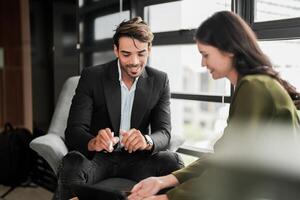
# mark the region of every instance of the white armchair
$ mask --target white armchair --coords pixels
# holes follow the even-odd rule
[[[71,104],[72,99],[75,93],[76,88],[80,77],[76,76],[68,79],[65,83],[59,96],[55,109],[48,131],[46,135],[39,137],[35,139],[30,143],[30,147],[46,160],[57,176],[58,168],[62,159],[68,152],[68,150],[64,142],[64,133],[66,128],[69,111]]]

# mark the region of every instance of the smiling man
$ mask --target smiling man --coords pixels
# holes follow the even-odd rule
[[[58,188],[54,199],[71,199],[74,195],[70,185],[75,184],[93,184],[107,178],[116,177],[127,178],[135,181],[139,181],[150,176],[163,176],[183,167],[183,163],[176,153],[167,151],[171,136],[170,111],[170,94],[167,74],[146,65],[151,49],[153,35],[149,27],[139,16],[131,20],[122,22],[117,28],[113,37],[115,54],[117,59],[103,65],[86,68],[83,71],[71,105],[65,137],[67,146],[70,152],[64,157],[59,175]]]

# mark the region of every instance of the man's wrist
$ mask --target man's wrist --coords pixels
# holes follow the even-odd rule
[[[147,145],[145,149],[148,150],[152,150],[153,146],[153,142],[152,138],[148,135],[144,135],[145,140]]]

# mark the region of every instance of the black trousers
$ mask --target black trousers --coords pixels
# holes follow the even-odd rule
[[[54,199],[57,200],[66,200],[75,196],[74,193],[70,187],[71,184],[94,184],[99,182],[104,179],[116,177],[129,179],[138,182],[143,179],[152,176],[161,176],[169,174],[174,171],[184,167],[183,161],[176,153],[168,151],[162,151],[152,155],[146,152],[140,151],[131,154],[126,151],[122,151],[109,153],[100,152],[96,153],[92,160],[87,159],[84,155],[76,151],[71,151],[63,159],[58,179],[58,187]]]

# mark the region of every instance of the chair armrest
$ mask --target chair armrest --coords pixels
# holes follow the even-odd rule
[[[43,136],[38,137],[31,141],[30,146],[30,148],[37,152],[38,154],[46,160],[56,175],[57,175],[58,171],[58,168],[62,159],[68,152],[68,150],[64,142],[60,136],[53,134],[50,133]]]

